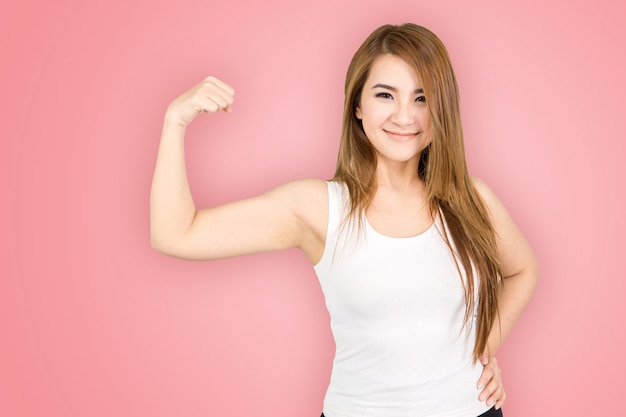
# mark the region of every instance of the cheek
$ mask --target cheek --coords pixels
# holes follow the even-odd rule
[[[386,119],[386,115],[382,107],[371,104],[365,103],[362,107],[361,115],[361,119],[364,125],[373,126],[378,126],[382,124]]]
[[[426,112],[427,113],[420,117],[420,127],[421,125],[423,131],[429,133],[431,124],[430,121],[430,115]]]
[[[362,128],[363,131],[368,140],[372,141],[371,140],[373,133],[373,131],[372,126],[365,122],[361,124]]]

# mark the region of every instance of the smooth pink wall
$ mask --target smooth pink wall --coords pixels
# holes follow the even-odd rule
[[[473,173],[486,181],[501,197],[538,253],[542,268],[540,287],[524,317],[498,354],[509,398],[505,407],[507,417],[548,416],[626,415],[622,393],[626,374],[624,329],[626,280],[623,264],[626,90],[624,54],[626,5],[617,1],[427,1],[407,0],[227,1],[145,2],[112,0],[106,2],[38,0],[3,4],[0,20],[1,72],[0,215],[0,416],[319,416],[334,349],[321,293],[310,264],[297,250],[208,263],[194,263],[167,258],[150,249],[148,225],[148,195],[163,113],[170,100],[209,74],[222,78],[237,89],[235,112],[195,121],[187,141],[190,179],[198,204],[204,206],[255,194],[294,178],[332,176],[340,128],[343,78],[351,55],[368,33],[382,23],[412,21],[434,29],[449,47],[460,83],[469,162]]]

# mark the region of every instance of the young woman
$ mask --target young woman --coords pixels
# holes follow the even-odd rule
[[[260,196],[197,211],[187,182],[183,145],[186,126],[200,113],[230,112],[234,94],[232,87],[211,76],[172,102],[167,109],[151,193],[151,234],[153,246],[163,253],[186,259],[213,259],[294,247],[300,248],[314,265],[324,292],[336,345],[336,356],[323,410],[327,417],[408,416],[466,417],[500,415],[505,396],[495,353],[531,298],[537,279],[537,263],[532,250],[495,195],[484,183],[468,175],[464,153],[457,84],[445,46],[431,31],[411,23],[399,26],[386,25],[374,31],[355,54],[347,72],[342,136],[336,172],[332,181],[298,180],[279,187]]]

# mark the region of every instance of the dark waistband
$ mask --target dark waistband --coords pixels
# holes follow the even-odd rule
[[[493,406],[491,409],[477,417],[503,417],[503,414],[501,409],[496,410]],[[325,417],[324,412],[323,414],[322,412],[321,417]]]

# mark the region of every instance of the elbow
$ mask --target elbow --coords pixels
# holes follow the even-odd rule
[[[215,259],[208,256],[200,254],[197,250],[192,250],[187,241],[187,244],[183,237],[175,238],[168,236],[167,237],[153,234],[151,234],[150,241],[152,248],[156,251],[164,255],[183,260],[195,261]]]
[[[539,262],[536,254],[533,252],[530,260],[528,268],[535,282],[538,280],[539,276],[539,271],[540,267],[539,266]]]
[[[538,284],[539,276],[539,263],[537,257],[533,254],[532,258],[529,261],[524,270],[523,276],[525,276],[525,280],[529,289],[530,294],[534,294]]]
[[[176,248],[180,240],[180,236],[170,227],[164,227],[163,222],[159,223],[151,219],[150,226],[150,243],[152,248],[158,252],[170,256],[175,256]]]
[[[164,253],[163,252],[163,247],[160,241],[157,239],[152,235],[151,234],[150,239],[151,247],[158,252]]]
[[[171,255],[171,248],[168,248],[169,245],[166,244],[167,240],[162,238],[157,234],[153,232],[151,232],[150,237],[150,242],[153,249],[160,253],[167,255]]]
[[[525,259],[522,265],[503,276],[503,282],[505,285],[509,282],[516,286],[530,297],[535,291],[538,284],[539,276],[539,262],[534,254],[530,253]]]
[[[192,240],[190,234],[190,228],[162,217],[151,216],[150,221],[150,243],[152,248],[159,253],[176,258],[189,259],[187,253],[192,245]]]
[[[165,255],[177,257],[177,239],[170,234],[164,233],[164,231],[157,228],[151,228],[150,233],[150,243],[153,249],[158,252]]]
[[[151,236],[151,245],[154,250],[164,255],[176,258],[183,259],[191,259],[185,255],[183,251],[174,244],[165,240],[161,239],[157,239]]]
[[[538,260],[536,256],[534,258],[533,268],[534,280],[535,286],[536,288],[539,278],[540,272],[540,268]]]

